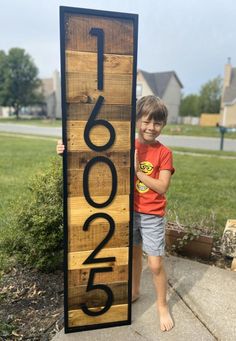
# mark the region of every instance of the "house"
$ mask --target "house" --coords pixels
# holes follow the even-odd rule
[[[230,58],[229,57],[227,64],[225,65],[224,74],[223,86],[221,102],[220,120],[220,124],[223,126],[228,127],[236,127],[236,68],[233,68],[231,64]]]
[[[57,119],[62,117],[61,106],[61,93],[60,76],[58,71],[54,71],[52,77],[52,78],[41,79],[42,83],[38,91],[43,93],[45,103],[43,107],[38,105],[23,107],[20,112],[21,115],[30,115],[35,116],[46,115],[46,118]],[[7,107],[0,107],[0,117],[8,117],[14,112],[13,108]]]
[[[151,73],[142,70],[138,70],[137,79],[136,97],[138,99],[143,96],[150,95],[154,95],[160,97],[165,103],[168,109],[169,114],[168,117],[168,123],[178,123],[178,116],[181,97],[181,90],[183,86],[177,75],[174,71]]]
[[[53,78],[50,78],[42,79],[42,85],[41,89],[43,93],[45,100],[47,117],[53,119],[60,118],[62,117],[61,108],[61,91],[60,80],[60,76],[58,71],[54,71],[52,77]]]

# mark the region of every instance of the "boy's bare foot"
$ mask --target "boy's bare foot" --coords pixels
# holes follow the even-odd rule
[[[173,321],[169,312],[168,306],[166,305],[158,305],[158,308],[160,320],[160,327],[161,331],[168,331],[172,329],[174,325]]]

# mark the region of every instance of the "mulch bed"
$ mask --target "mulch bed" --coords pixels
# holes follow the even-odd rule
[[[12,340],[38,340],[42,341],[51,340],[57,331],[63,328],[63,271],[58,271],[48,274],[18,266],[11,269],[11,271],[3,275],[0,284],[0,341]],[[198,260],[204,263],[217,266],[221,268],[230,270],[231,260],[222,256],[220,252],[220,242],[215,242],[210,260],[206,261]]]
[[[41,340],[43,341],[50,340],[55,333],[63,327],[63,271],[48,274],[37,271],[33,269],[29,269],[17,266],[8,273],[4,274],[0,283],[0,340]]]

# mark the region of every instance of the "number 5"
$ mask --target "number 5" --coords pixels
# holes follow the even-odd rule
[[[105,291],[107,295],[107,300],[105,305],[101,310],[97,311],[93,311],[89,310],[85,303],[82,304],[81,308],[84,313],[90,316],[98,316],[103,314],[107,311],[108,311],[112,304],[114,299],[113,293],[111,289],[107,286],[103,284],[99,284],[95,285],[93,284],[95,272],[109,272],[113,271],[112,267],[108,267],[104,268],[97,268],[91,269],[88,283],[87,288],[87,292],[92,290],[99,289]]]

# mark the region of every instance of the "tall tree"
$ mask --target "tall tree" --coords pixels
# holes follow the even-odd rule
[[[199,116],[200,113],[199,108],[199,96],[195,94],[191,94],[186,96],[181,99],[180,108],[179,112],[180,116]]]
[[[43,99],[42,95],[38,90],[41,83],[38,77],[38,70],[29,54],[26,53],[24,49],[18,48],[11,48],[8,54],[5,54],[4,51],[0,51],[0,105],[13,107],[16,117],[19,118],[19,113],[21,108],[26,106],[33,105],[38,103],[42,103]]]
[[[200,112],[203,113],[203,112],[208,113],[219,113],[220,111],[220,104],[222,92],[222,80],[219,76],[214,79],[209,81],[201,87],[200,92],[199,100],[199,104]]]

